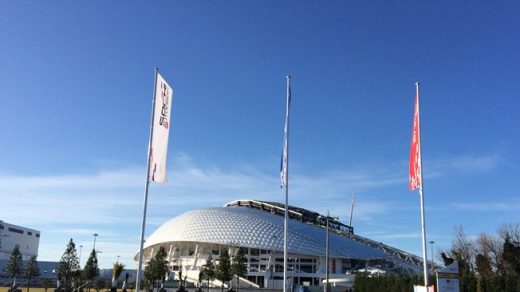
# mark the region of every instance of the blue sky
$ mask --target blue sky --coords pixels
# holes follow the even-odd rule
[[[427,231],[428,240],[435,240],[435,252],[450,246],[455,227],[462,225],[470,237],[484,232],[494,234],[501,223],[518,223],[520,142],[517,126],[520,112],[520,4],[516,1],[447,1],[424,3],[413,1],[191,1],[0,1],[0,185],[2,202],[0,220],[41,230],[40,260],[59,260],[70,237],[83,246],[83,264],[97,232],[101,266],[109,267],[118,257],[129,267],[135,266],[131,258],[138,249],[154,70],[157,65],[174,90],[169,152],[169,184],[150,187],[147,235],[170,218],[192,209],[219,206],[236,199],[284,201],[278,175],[285,108],[285,74],[292,74],[292,94],[290,166],[290,204],[334,215],[347,222],[352,191],[357,193],[353,224],[357,233],[417,254],[421,253],[419,196],[408,191],[408,161],[416,80],[421,82],[421,119]]]

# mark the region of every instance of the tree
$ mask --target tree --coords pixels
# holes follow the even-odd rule
[[[84,279],[88,281],[87,287],[87,291],[90,291],[91,283],[97,276],[99,276],[100,271],[99,270],[97,256],[97,252],[93,249],[90,254],[88,259],[84,267],[83,271],[83,275]]]
[[[12,280],[12,284],[11,285],[13,289],[16,284],[16,276],[17,276],[21,273],[22,269],[22,256],[19,249],[19,245],[15,245],[12,252],[9,260],[6,265],[4,269]]]
[[[502,258],[503,247],[502,244],[498,238],[485,234],[481,234],[476,241],[478,253],[487,258],[489,262],[492,272],[495,271],[499,274],[503,274],[504,272]],[[477,266],[477,258],[475,258],[475,263]]]
[[[152,288],[154,282],[157,281],[157,292],[159,289],[160,281],[164,279],[164,278],[168,272],[168,262],[166,259],[167,254],[163,246],[161,246],[152,259],[148,263],[144,273],[144,277],[152,284]]]
[[[215,266],[211,255],[209,255],[207,260],[205,264],[202,266],[201,271],[201,275],[203,279],[207,280],[207,291],[209,292],[210,286],[210,281],[214,279],[215,277]]]
[[[225,282],[229,282],[232,279],[231,266],[229,254],[227,249],[224,249],[221,254],[215,271],[215,278],[221,281],[222,285],[221,286],[222,291],[223,291]]]
[[[469,239],[467,237],[462,226],[457,226],[456,231],[455,238],[452,244],[451,253],[452,257],[459,263],[459,270],[462,274],[466,272],[473,273],[474,269],[473,261],[475,256],[476,251],[473,242]]]
[[[117,262],[113,264],[112,275],[112,289],[116,289],[117,291],[117,283],[118,279],[122,272],[125,266],[124,264]]]
[[[238,253],[233,257],[233,261],[231,265],[231,274],[235,276],[237,280],[236,284],[236,288],[237,292],[238,292],[239,288],[239,281],[240,277],[244,277],[246,276],[248,271],[247,268],[247,260],[243,253],[241,249],[239,249]]]
[[[202,291],[201,288],[201,284],[203,280],[203,273],[202,269],[200,270],[199,271],[198,276],[197,287],[196,291],[198,292]]]
[[[482,254],[481,253],[477,254],[477,255],[475,259],[476,269],[480,276],[487,278],[487,277],[491,276],[492,272],[492,268],[490,259]]]
[[[24,275],[27,280],[28,280],[27,288],[27,292],[29,292],[30,285],[31,281],[31,279],[40,275],[36,256],[31,256],[29,260],[28,260],[24,271]]]
[[[58,265],[58,277],[64,281],[64,288],[67,289],[69,284],[70,280],[75,278],[78,274],[80,270],[78,257],[73,239],[71,238],[67,246],[65,251],[62,256]]]
[[[43,288],[45,292],[47,292],[47,291],[51,286],[52,285],[51,281],[47,278],[45,278],[44,280],[43,278],[42,284],[42,288]]]
[[[520,276],[520,242],[515,242],[507,235],[504,241],[503,246],[503,252],[502,257],[505,270],[508,275],[516,276],[516,277]]]
[[[498,232],[498,233],[500,237],[504,242],[508,237],[511,241],[516,242],[520,242],[520,224],[503,224],[499,227]]]
[[[106,287],[106,281],[105,281],[101,279],[100,279],[95,282],[95,286],[94,287],[97,292],[99,292],[101,290]]]

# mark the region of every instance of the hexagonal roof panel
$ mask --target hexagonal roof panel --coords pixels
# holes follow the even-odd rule
[[[229,245],[270,250],[283,251],[284,217],[257,209],[237,206],[204,209],[187,212],[168,221],[158,228],[146,241],[145,247],[172,242],[199,242]],[[288,230],[288,253],[321,256],[325,255],[326,229],[293,219],[289,219]],[[367,259],[388,258],[389,255],[377,249],[333,232],[329,232],[329,256],[343,258]]]

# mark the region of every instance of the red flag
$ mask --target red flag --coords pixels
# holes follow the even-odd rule
[[[409,167],[409,183],[410,191],[418,188],[421,189],[422,187],[422,171],[421,156],[420,133],[420,129],[419,106],[419,95],[418,82],[416,85],[417,90],[415,100],[414,113],[412,134]]]

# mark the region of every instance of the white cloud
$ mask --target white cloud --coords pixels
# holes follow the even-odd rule
[[[436,159],[423,161],[423,167],[425,167],[424,175],[438,176],[447,172],[457,171],[458,172],[468,174],[489,172],[495,169],[502,161],[500,154],[496,153],[480,156],[472,155],[466,155],[458,157],[454,157],[443,159]]]
[[[91,246],[93,233],[100,233],[100,247],[103,251],[100,261],[102,266],[110,266],[117,255],[128,259],[132,258],[136,249],[141,225],[144,184],[143,169],[138,167],[130,167],[84,174],[32,176],[0,176],[0,187],[3,193],[2,220],[40,230],[42,234],[40,245],[40,258],[46,260],[58,260],[70,238],[74,238],[78,245]],[[280,189],[278,173],[267,173],[250,166],[224,168],[212,166],[199,166],[188,156],[184,154],[174,158],[174,168],[170,171],[168,184],[151,184],[150,189],[147,222],[147,234],[169,219],[186,211],[200,208],[220,206],[229,201],[240,199],[253,199],[284,202],[284,191]],[[386,193],[379,193],[382,188],[387,192],[387,187],[403,185],[405,191],[407,182],[406,168],[400,163],[395,165],[362,168],[324,173],[303,174],[297,173],[290,175],[290,204],[324,213],[328,211],[335,216],[339,216],[342,221],[347,222],[350,209],[352,191],[357,193],[354,222],[373,222],[409,208],[405,203],[391,200]],[[486,158],[458,158],[443,162],[460,169],[471,166],[489,169],[498,163],[500,157],[492,155]],[[455,206],[462,209],[489,209],[490,204],[483,205],[459,204]],[[520,209],[519,205],[497,204],[491,206],[496,209]],[[394,234],[392,238],[405,238],[403,234]]]
[[[466,211],[487,212],[495,212],[500,211],[505,212],[520,211],[520,202],[516,200],[508,202],[484,202],[462,203],[453,203],[454,207],[460,210]]]
[[[405,239],[420,239],[421,235],[420,231],[416,231],[418,232],[395,233],[377,232],[367,232],[365,235],[378,240],[381,241],[389,241]]]

